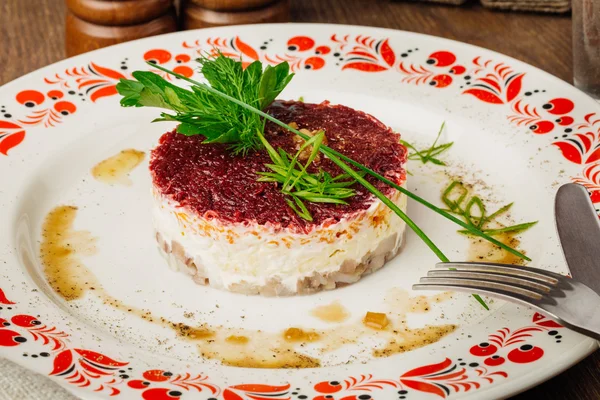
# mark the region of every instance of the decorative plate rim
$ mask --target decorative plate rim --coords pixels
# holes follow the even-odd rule
[[[493,56],[504,62],[511,61],[510,67],[521,67],[529,73],[532,72],[554,83],[568,86],[568,92],[573,94],[576,93],[579,100],[585,99],[586,103],[590,102],[594,105],[588,108],[592,110],[600,111],[600,106],[590,97],[567,82],[536,67],[516,59],[488,49],[454,40],[413,32],[384,28],[338,24],[326,24],[322,23],[318,24],[308,23],[282,23],[278,24],[261,24],[260,29],[283,27],[303,27],[318,26],[326,29],[337,30],[341,31],[346,30],[352,31],[362,29],[367,30],[369,34],[382,34],[378,37],[392,37],[395,35],[405,35],[416,38],[424,38],[429,40],[438,42],[442,48],[447,45],[458,49],[467,48],[473,51],[484,51],[486,56]],[[560,363],[543,365],[543,367],[537,366],[536,370],[532,370],[519,377],[510,380],[512,389],[509,391],[512,395],[518,393],[538,384],[543,381],[551,378],[566,369],[563,363],[570,366],[584,358],[597,348],[598,342],[589,339],[582,341],[571,348],[569,352],[564,353],[559,357],[553,359],[563,361]],[[186,35],[191,37],[196,33],[206,34],[216,30],[218,32],[230,30],[232,26],[224,27],[210,28],[178,32],[141,39],[104,48],[56,62],[29,73],[0,86],[0,91],[7,91],[25,81],[44,70],[56,70],[64,66],[70,65],[71,66],[86,63],[95,57],[99,57],[110,53],[116,47],[137,47],[145,43],[150,43],[158,38],[184,37]],[[358,385],[362,382],[383,386],[387,385],[395,387],[393,388],[407,387],[420,392],[425,393],[437,394],[442,397],[447,397],[435,392],[436,389],[432,386],[426,387],[428,376],[425,372],[431,374],[434,369],[437,374],[449,375],[448,368],[460,369],[459,365],[455,362],[447,359],[450,364],[446,365],[446,361],[435,365],[432,364],[421,367],[422,368],[430,368],[426,372],[421,371],[419,376],[415,371],[421,369],[416,368],[407,372],[401,376],[399,380],[393,383],[375,380],[371,377],[364,379],[358,383],[354,382],[353,385]],[[289,385],[285,387],[281,385],[268,385],[247,384],[243,385],[235,385],[218,388],[218,395],[222,395],[225,400],[236,400],[246,398],[240,396],[249,395],[258,396],[262,399],[267,398],[289,398],[289,394],[292,390]],[[60,354],[64,354],[64,363],[70,357],[68,367],[76,364],[74,356],[79,357],[78,362],[82,365],[86,364],[88,366],[93,365],[102,370],[113,372],[112,373],[113,378],[116,374],[117,366],[124,367],[129,363],[119,363],[114,360],[106,361],[107,357],[89,350],[84,350],[66,347],[60,349]],[[0,321],[6,321],[10,324],[0,328],[0,349],[2,349],[2,333],[11,329],[12,325],[16,331],[17,327],[22,328],[19,333],[23,332],[30,335],[37,341],[39,336],[40,340],[48,341],[52,342],[53,337],[60,342],[60,332],[56,332],[56,329],[47,327],[35,319],[29,319],[23,318],[14,320],[14,315],[10,322],[0,319]],[[186,385],[199,385],[206,389],[210,390],[211,384],[205,381],[203,377],[184,376],[183,374],[163,376],[157,376],[154,370],[144,372],[144,378],[152,383],[167,382],[178,387],[177,382],[187,381]],[[535,314],[528,328],[533,328],[534,331],[547,331],[553,328],[560,329],[561,327],[554,323],[536,314]],[[507,385],[499,385],[487,386],[483,393],[475,392],[465,397],[480,397],[483,395],[487,396],[506,391]],[[316,387],[327,382],[321,382],[316,384],[314,388],[317,393],[322,395],[314,398],[315,400],[323,398],[328,393],[338,393],[338,391],[326,391],[334,389],[321,386],[322,391]],[[37,372],[21,358],[17,357],[11,357],[10,354],[7,358],[30,370]],[[497,101],[493,98],[487,97],[489,93],[472,94],[480,100],[487,102],[492,102]],[[504,101],[508,104],[516,98],[508,99],[512,95],[503,92],[499,89],[503,98],[495,95],[499,101]],[[3,299],[4,295],[0,287],[0,304],[6,305],[11,304],[10,299]],[[256,25],[237,25],[232,27],[241,29],[240,30],[256,28]],[[60,385],[72,391],[72,385],[68,385],[62,380],[55,380]],[[59,372],[49,374],[51,375],[61,374],[65,371],[60,371],[55,359],[55,370]],[[592,157],[588,154],[582,154],[589,158],[585,162],[581,161],[576,163],[585,165]],[[136,393],[144,394],[156,389],[156,390],[165,388],[153,388],[150,390],[144,390]],[[352,69],[371,68],[367,65],[357,66]],[[530,374],[536,375],[542,379],[531,379]],[[467,390],[460,393],[460,388],[451,393],[464,394]],[[521,78],[516,74],[511,79],[515,78],[513,82]],[[438,83],[443,84],[447,84],[443,77]],[[366,72],[375,72],[378,70],[373,70],[361,69]],[[562,118],[569,113],[564,113],[557,116]],[[343,399],[360,398],[358,395],[354,397],[347,397]],[[415,376],[418,376],[420,380],[415,384]],[[488,371],[478,374],[485,377]],[[595,167],[595,160],[588,163]],[[381,47],[385,46],[385,42],[381,39]],[[575,162],[566,155],[564,156],[570,161]],[[140,387],[129,386],[136,389],[144,389]],[[46,300],[52,301],[45,293]],[[80,391],[72,392],[81,395]],[[383,61],[388,61],[383,55]],[[472,350],[471,354],[478,356]],[[573,358],[573,354],[577,354],[577,357]],[[39,331],[42,329],[49,329],[45,331]],[[120,394],[114,392],[110,395]],[[431,76],[426,79],[436,78]],[[66,313],[62,309],[60,313]],[[519,80],[519,90],[521,89]],[[26,316],[19,315],[21,318]],[[488,92],[494,92],[493,89]],[[186,391],[190,388],[184,388]],[[477,388],[480,386],[472,386]],[[393,67],[390,63],[390,68]],[[111,375],[107,373],[104,375]]]

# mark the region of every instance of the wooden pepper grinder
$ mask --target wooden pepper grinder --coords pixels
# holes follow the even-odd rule
[[[287,22],[290,18],[290,0],[182,0],[181,9],[181,14],[183,29],[193,29],[216,26],[273,22]]]
[[[173,0],[65,0],[68,9],[66,17],[66,55],[71,56],[114,44],[159,34],[177,31],[177,20]]]

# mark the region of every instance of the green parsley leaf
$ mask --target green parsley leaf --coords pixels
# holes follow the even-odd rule
[[[233,153],[246,153],[263,147],[256,133],[263,132],[265,123],[261,116],[197,85],[190,89],[184,89],[169,82],[155,73],[146,71],[137,71],[133,73],[134,80],[121,80],[117,86],[117,90],[122,96],[121,105],[129,107],[156,107],[168,110],[175,113],[163,113],[156,121],[170,121],[179,122],[177,131],[185,135],[203,135],[206,139],[203,143],[231,143]],[[292,79],[287,62],[273,67],[267,66],[264,72],[260,61],[254,62],[243,69],[241,63],[220,54],[213,58],[202,57],[198,60],[202,73],[212,88],[262,110],[271,103]]]
[[[140,94],[144,88],[143,84],[139,82],[131,80],[121,79],[119,83],[116,86],[118,91],[123,97],[120,102],[121,105],[125,107],[130,107],[132,106],[141,107],[140,100]]]
[[[286,63],[281,63],[274,67],[268,65],[264,71],[260,83],[258,95],[260,102],[260,109],[263,109],[271,103],[283,90],[295,75],[289,73],[289,65]]]

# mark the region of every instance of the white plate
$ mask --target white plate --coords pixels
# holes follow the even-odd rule
[[[113,46],[50,65],[0,88],[1,249],[0,312],[0,354],[61,384],[76,395],[87,398],[222,398],[227,400],[287,398],[342,399],[498,398],[517,393],[561,372],[596,349],[596,342],[559,326],[528,309],[495,301],[486,312],[470,296],[456,294],[449,300],[431,304],[429,312],[419,314],[407,308],[407,300],[383,300],[391,291],[407,296],[418,296],[408,290],[437,260],[411,231],[403,252],[380,271],[349,287],[308,296],[287,298],[246,297],[195,285],[186,276],[169,270],[156,251],[150,218],[150,184],[146,160],[130,174],[132,185],[107,185],[92,178],[90,168],[127,147],[148,152],[171,125],[150,123],[157,110],[120,108],[114,85],[149,59],[191,75],[194,56],[215,46],[227,54],[274,63],[287,59],[298,74],[281,98],[341,103],[373,114],[415,144],[425,147],[432,142],[442,121],[447,121],[443,141],[454,141],[447,168],[409,163],[409,189],[439,204],[440,190],[448,183],[442,173],[462,174],[494,208],[515,201],[511,216],[514,221],[539,220],[539,224],[522,236],[521,246],[533,260],[529,265],[567,273],[553,225],[553,196],[559,184],[573,180],[584,184],[593,192],[593,200],[600,203],[600,108],[593,100],[562,81],[519,61],[473,46],[408,32],[341,25],[284,24],[228,27],[176,33]],[[183,340],[173,331],[103,303],[99,288],[69,302],[54,293],[44,276],[39,257],[42,225],[47,214],[60,205],[78,206],[74,223],[74,237],[89,247],[94,236],[96,251],[79,257],[109,295],[131,308],[149,309],[154,317],[194,326],[207,325],[255,332],[248,346],[230,345],[225,353],[250,354],[252,346],[274,347],[283,330],[292,326],[327,331],[330,338],[296,350],[320,358],[320,369],[263,369],[222,366],[218,360],[201,358],[197,346],[213,349],[206,341]],[[358,331],[366,310],[402,314],[411,328],[457,324],[456,330],[435,343],[389,357],[373,358],[372,350],[390,337],[369,333],[337,350],[320,353],[318,347],[326,342],[330,347]],[[453,260],[466,259],[469,243],[450,223],[411,201],[408,212]],[[311,309],[337,301],[351,313],[348,320],[336,325],[313,318]]]

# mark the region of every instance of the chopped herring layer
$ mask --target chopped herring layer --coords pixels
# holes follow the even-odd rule
[[[240,293],[282,296],[309,293],[325,289],[332,289],[358,281],[361,277],[378,269],[397,254],[403,241],[405,223],[379,201],[372,202],[371,206],[333,224],[322,225],[307,234],[272,229],[268,225],[248,224],[223,224],[216,220],[209,220],[187,213],[185,208],[180,207],[155,192],[154,223],[159,247],[173,269],[188,272],[197,283]],[[406,197],[396,191],[391,198],[402,210],[406,210]]]

